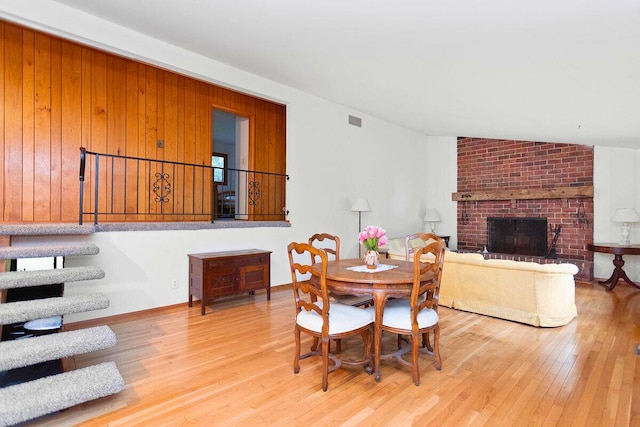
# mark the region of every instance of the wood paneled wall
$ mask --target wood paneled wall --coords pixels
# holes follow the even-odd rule
[[[0,187],[0,222],[74,222],[78,220],[79,186],[78,176],[80,147],[96,152],[210,165],[212,138],[212,108],[220,109],[251,118],[249,169],[286,174],[285,153],[285,107],[280,105],[90,48],[5,22],[0,21],[0,172],[3,181]],[[157,148],[157,140],[162,140],[164,148]]]

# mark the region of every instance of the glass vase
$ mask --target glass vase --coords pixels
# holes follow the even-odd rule
[[[377,251],[371,250],[367,250],[364,256],[364,260],[366,267],[370,269],[374,269],[378,267],[379,261],[379,254]]]

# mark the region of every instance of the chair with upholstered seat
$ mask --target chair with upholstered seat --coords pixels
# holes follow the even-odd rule
[[[340,240],[338,236],[326,233],[316,233],[308,239],[309,244],[317,248],[322,249],[328,254],[328,259],[332,258],[336,260],[340,260]],[[332,300],[333,301],[358,307],[367,307],[373,305],[373,299],[369,296],[341,295],[329,291],[329,295]],[[342,350],[341,340],[336,340],[336,352],[340,353]]]
[[[328,255],[330,260],[332,255],[335,260],[340,260],[340,240],[338,236],[325,233],[317,233],[310,237],[308,241],[310,245],[324,250]],[[337,302],[360,307],[365,307],[373,305],[373,299],[369,296],[340,295],[329,292],[330,296]]]
[[[431,241],[438,241],[443,239],[432,233],[415,233],[405,237],[405,247],[406,261],[411,261],[413,253],[420,247],[424,246]]]
[[[404,243],[405,247],[406,261],[412,261],[414,252],[419,248],[425,246],[430,242],[442,240],[441,238],[433,233],[428,233],[418,232],[405,237],[405,241]],[[430,342],[429,334],[424,334],[423,339],[423,346],[431,350],[432,350]],[[400,344],[400,335],[398,338]],[[437,312],[437,304],[435,308]],[[445,249],[446,247],[446,241],[445,243]]]
[[[294,330],[295,340],[294,373],[298,373],[300,369],[300,360],[311,356],[318,355],[322,357],[322,387],[325,392],[328,387],[328,374],[338,368],[343,364],[348,366],[359,365],[364,366],[367,373],[372,373],[372,365],[371,350],[373,331],[373,316],[372,312],[355,307],[330,301],[327,289],[327,255],[325,251],[304,243],[293,243],[288,244],[288,254],[291,272],[296,311],[295,325]],[[329,343],[331,339],[336,340],[357,335],[361,335],[363,342],[363,356],[361,360],[348,360],[339,358],[329,352]],[[306,333],[319,340],[321,350],[314,349],[306,354],[301,354],[301,332]],[[329,358],[335,364],[329,369]]]
[[[440,334],[439,319],[437,309],[445,252],[445,245],[444,240],[437,238],[423,247],[419,247],[412,251],[414,268],[412,292],[410,299],[394,299],[387,302],[384,309],[381,326],[382,330],[401,335],[411,335],[410,344],[400,348],[400,340],[398,341],[399,349],[396,353],[381,355],[381,359],[387,359],[392,358],[404,365],[412,367],[414,384],[419,386],[419,370],[418,357],[419,353],[427,353],[435,356],[434,366],[437,370],[441,370],[441,359],[439,347]],[[433,261],[421,262],[422,254],[429,254],[433,255]],[[434,332],[434,339],[433,348],[430,344],[428,337],[430,332]],[[403,356],[411,350],[411,362],[406,361]],[[422,336],[422,346],[419,345]]]
[[[308,243],[313,246],[317,248],[323,249],[328,255],[332,255],[335,260],[340,259],[340,240],[338,236],[327,233],[317,233],[309,238]],[[327,258],[330,260],[330,257]]]

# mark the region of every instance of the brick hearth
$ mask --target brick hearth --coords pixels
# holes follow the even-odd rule
[[[553,192],[557,189],[593,186],[593,147],[580,145],[472,138],[458,138],[458,193],[487,195],[510,190],[517,194]],[[578,279],[592,280],[593,274],[593,254],[587,250],[587,244],[593,241],[593,197],[571,196],[560,198],[529,198],[516,195],[508,199],[459,201],[457,209],[458,221],[458,249],[466,251],[481,251],[487,243],[487,217],[547,217],[549,229],[548,241],[551,246],[554,229],[559,225],[561,229],[556,245],[556,256],[559,261],[575,263],[579,268]],[[520,259],[525,257],[516,255],[490,254],[491,258],[496,257]],[[529,256],[539,262],[558,262]]]

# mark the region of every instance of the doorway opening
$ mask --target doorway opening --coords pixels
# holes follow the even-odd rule
[[[240,173],[249,169],[249,118],[227,111],[214,108],[212,114],[212,165],[214,169],[213,181],[214,193],[214,219],[247,219],[248,217],[246,173]]]

